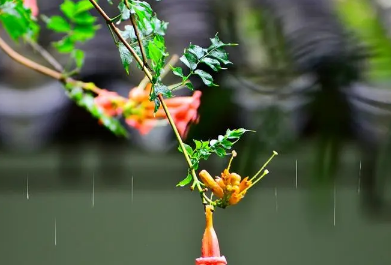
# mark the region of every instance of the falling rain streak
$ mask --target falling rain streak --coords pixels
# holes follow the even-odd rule
[[[333,224],[335,227],[336,223],[336,187],[334,183],[334,200],[333,215]]]
[[[27,175],[26,189],[26,199],[29,200],[29,180]]]
[[[56,219],[55,217],[54,224],[54,244],[56,247],[57,243],[57,230]]]
[[[277,188],[275,188],[275,202],[276,212],[278,212],[278,197]]]
[[[298,162],[296,158],[296,190],[298,187]]]
[[[361,169],[362,165],[360,160],[359,168],[359,172],[358,183],[358,194],[360,194],[361,180]]]
[[[134,179],[132,175],[131,182],[131,203],[133,203],[133,198],[134,194],[133,196],[134,186]]]
[[[93,173],[92,186],[92,208],[94,208],[94,204],[95,194],[95,186],[94,181],[95,177]]]

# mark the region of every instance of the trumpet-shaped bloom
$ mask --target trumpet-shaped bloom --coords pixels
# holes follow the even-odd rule
[[[125,102],[125,98],[122,97],[115,92],[105,90],[101,89],[103,90],[100,90],[97,97],[95,97],[94,101],[97,106],[103,111],[105,115],[109,116],[113,116],[120,115],[122,112],[122,107]]]
[[[217,235],[214,229],[213,224],[213,207],[210,205],[206,205],[205,208],[206,221],[206,225],[205,230],[203,235],[201,251],[201,257],[196,259],[196,265],[223,265],[227,264],[226,258],[220,254],[220,250]]]
[[[149,92],[151,88],[151,84],[148,84],[145,90],[139,87],[133,88],[129,93],[129,97],[125,98],[119,95],[115,92],[104,90],[99,90],[94,101],[97,106],[108,116],[115,116],[123,114],[125,118],[125,122],[130,126],[137,129],[140,133],[144,135],[150,132],[153,128],[162,124],[167,124],[167,117],[164,110],[161,107],[155,114],[154,112],[155,104],[149,100]],[[202,93],[199,91],[195,91],[192,96],[184,97],[178,97],[166,99],[164,101],[181,136],[186,137],[190,124],[198,122],[199,118],[198,113],[198,109],[200,105],[200,100]]]
[[[234,205],[241,201],[244,197],[248,190],[267,174],[268,174],[268,170],[265,170],[259,178],[258,176],[262,171],[264,167],[268,164],[275,155],[278,153],[274,151],[273,155],[261,169],[250,179],[246,177],[242,179],[240,175],[236,173],[232,173],[229,171],[233,158],[237,155],[235,151],[232,151],[232,156],[229,163],[227,168],[222,172],[220,177],[213,178],[206,170],[202,170],[199,174],[201,180],[204,184],[215,196],[219,198],[218,205],[224,208],[229,205]]]
[[[132,104],[133,112],[125,118],[128,125],[137,128],[141,134],[147,134],[151,129],[159,124],[159,120],[164,120],[167,118],[165,112],[161,107],[155,114],[154,111],[155,104],[149,100],[149,91],[151,87],[150,83],[145,90],[138,87],[131,90],[129,94],[129,99]],[[198,123],[198,110],[200,103],[201,91],[195,91],[191,97],[178,97],[165,99],[165,102],[177,128],[182,137],[186,137],[190,123]]]

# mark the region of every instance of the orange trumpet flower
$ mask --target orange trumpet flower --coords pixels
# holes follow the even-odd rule
[[[226,258],[224,256],[220,256],[220,250],[217,235],[214,229],[213,224],[213,206],[209,205],[206,205],[205,208],[206,222],[206,226],[205,231],[203,235],[201,251],[201,257],[196,259],[195,264],[198,265],[223,265],[227,264]]]
[[[230,205],[234,205],[241,201],[244,197],[249,189],[253,186],[265,176],[270,172],[266,169],[260,177],[258,177],[265,167],[271,160],[278,153],[274,151],[272,156],[258,172],[250,179],[246,177],[242,179],[240,175],[236,173],[232,173],[229,171],[233,158],[238,154],[234,151],[232,151],[232,156],[230,160],[227,168],[221,173],[221,177],[213,178],[206,170],[202,170],[199,174],[201,180],[204,184],[213,194],[219,198],[218,206],[224,208]]]
[[[149,92],[152,84],[148,84],[145,90],[138,87],[131,90],[129,94],[129,100],[131,103],[133,110],[126,118],[126,123],[130,126],[137,128],[141,134],[147,134],[153,127],[157,126],[160,120],[166,120],[166,115],[163,109],[159,109],[155,114],[154,109],[155,106],[153,102],[149,101]],[[202,93],[199,91],[195,91],[191,97],[178,97],[165,99],[165,102],[179,132],[182,137],[186,137],[189,128],[189,124],[193,123],[197,123],[199,118],[198,113],[198,109],[200,105],[200,98]]]

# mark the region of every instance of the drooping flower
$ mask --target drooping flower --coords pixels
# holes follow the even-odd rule
[[[201,180],[204,184],[213,194],[219,198],[218,204],[217,205],[223,208],[227,207],[229,205],[234,205],[242,200],[249,189],[263,178],[263,177],[270,172],[266,169],[260,177],[257,176],[262,172],[265,167],[277,153],[274,151],[272,156],[258,172],[250,179],[246,177],[242,179],[240,175],[236,173],[232,173],[229,171],[233,158],[238,154],[233,150],[232,155],[227,168],[221,173],[221,177],[213,178],[206,170],[202,170],[199,174]]]
[[[104,114],[108,116],[116,116],[121,114],[122,112],[122,108],[126,101],[126,99],[122,97],[118,94],[115,92],[110,91],[102,89],[102,91],[101,89],[96,97],[95,96],[94,102],[99,108],[103,110]]]
[[[220,254],[220,249],[218,240],[217,235],[214,229],[213,224],[213,206],[207,204],[205,207],[206,225],[205,230],[203,235],[201,251],[201,257],[196,259],[195,262],[196,265],[223,265],[227,264],[226,258]]]
[[[37,1],[35,0],[25,0],[23,1],[25,6],[31,9],[32,15],[35,17],[37,17],[39,12],[38,5],[37,6]]]
[[[132,106],[132,110],[130,114],[125,117],[128,125],[138,129],[142,135],[149,133],[152,128],[158,125],[160,121],[165,121],[167,118],[163,109],[161,107],[155,114],[154,112],[155,104],[149,100],[149,92],[151,88],[151,84],[147,84],[146,90],[138,87],[132,89],[129,93],[129,100]],[[201,91],[195,91],[191,97],[178,97],[166,99],[164,100],[179,132],[182,137],[186,136],[190,124],[198,122],[198,108],[200,104]]]

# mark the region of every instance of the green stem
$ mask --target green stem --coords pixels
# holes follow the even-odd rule
[[[179,144],[182,150],[186,160],[188,164],[191,169],[191,173],[194,180],[199,191],[202,192],[203,190],[201,186],[195,171],[193,168],[193,166],[189,156],[187,152],[182,139],[180,135],[173,119],[164,100],[162,95],[160,94],[159,93],[158,97],[161,104],[169,122],[173,130]]]
[[[159,93],[158,98],[177,139],[179,144],[183,151],[183,153],[191,171],[191,173],[193,180],[203,199],[208,201],[201,185],[201,183],[198,178],[192,164],[189,156],[185,149],[184,144],[174,122],[174,121],[165,103],[163,96]],[[91,3],[105,20],[113,30],[119,39],[131,53],[132,55],[141,66],[148,79],[152,82],[153,77],[151,73],[148,69],[143,63],[143,61],[121,35],[118,29],[113,23],[110,18],[103,10],[95,0],[89,0]],[[134,25],[135,29],[136,31],[136,25]]]

